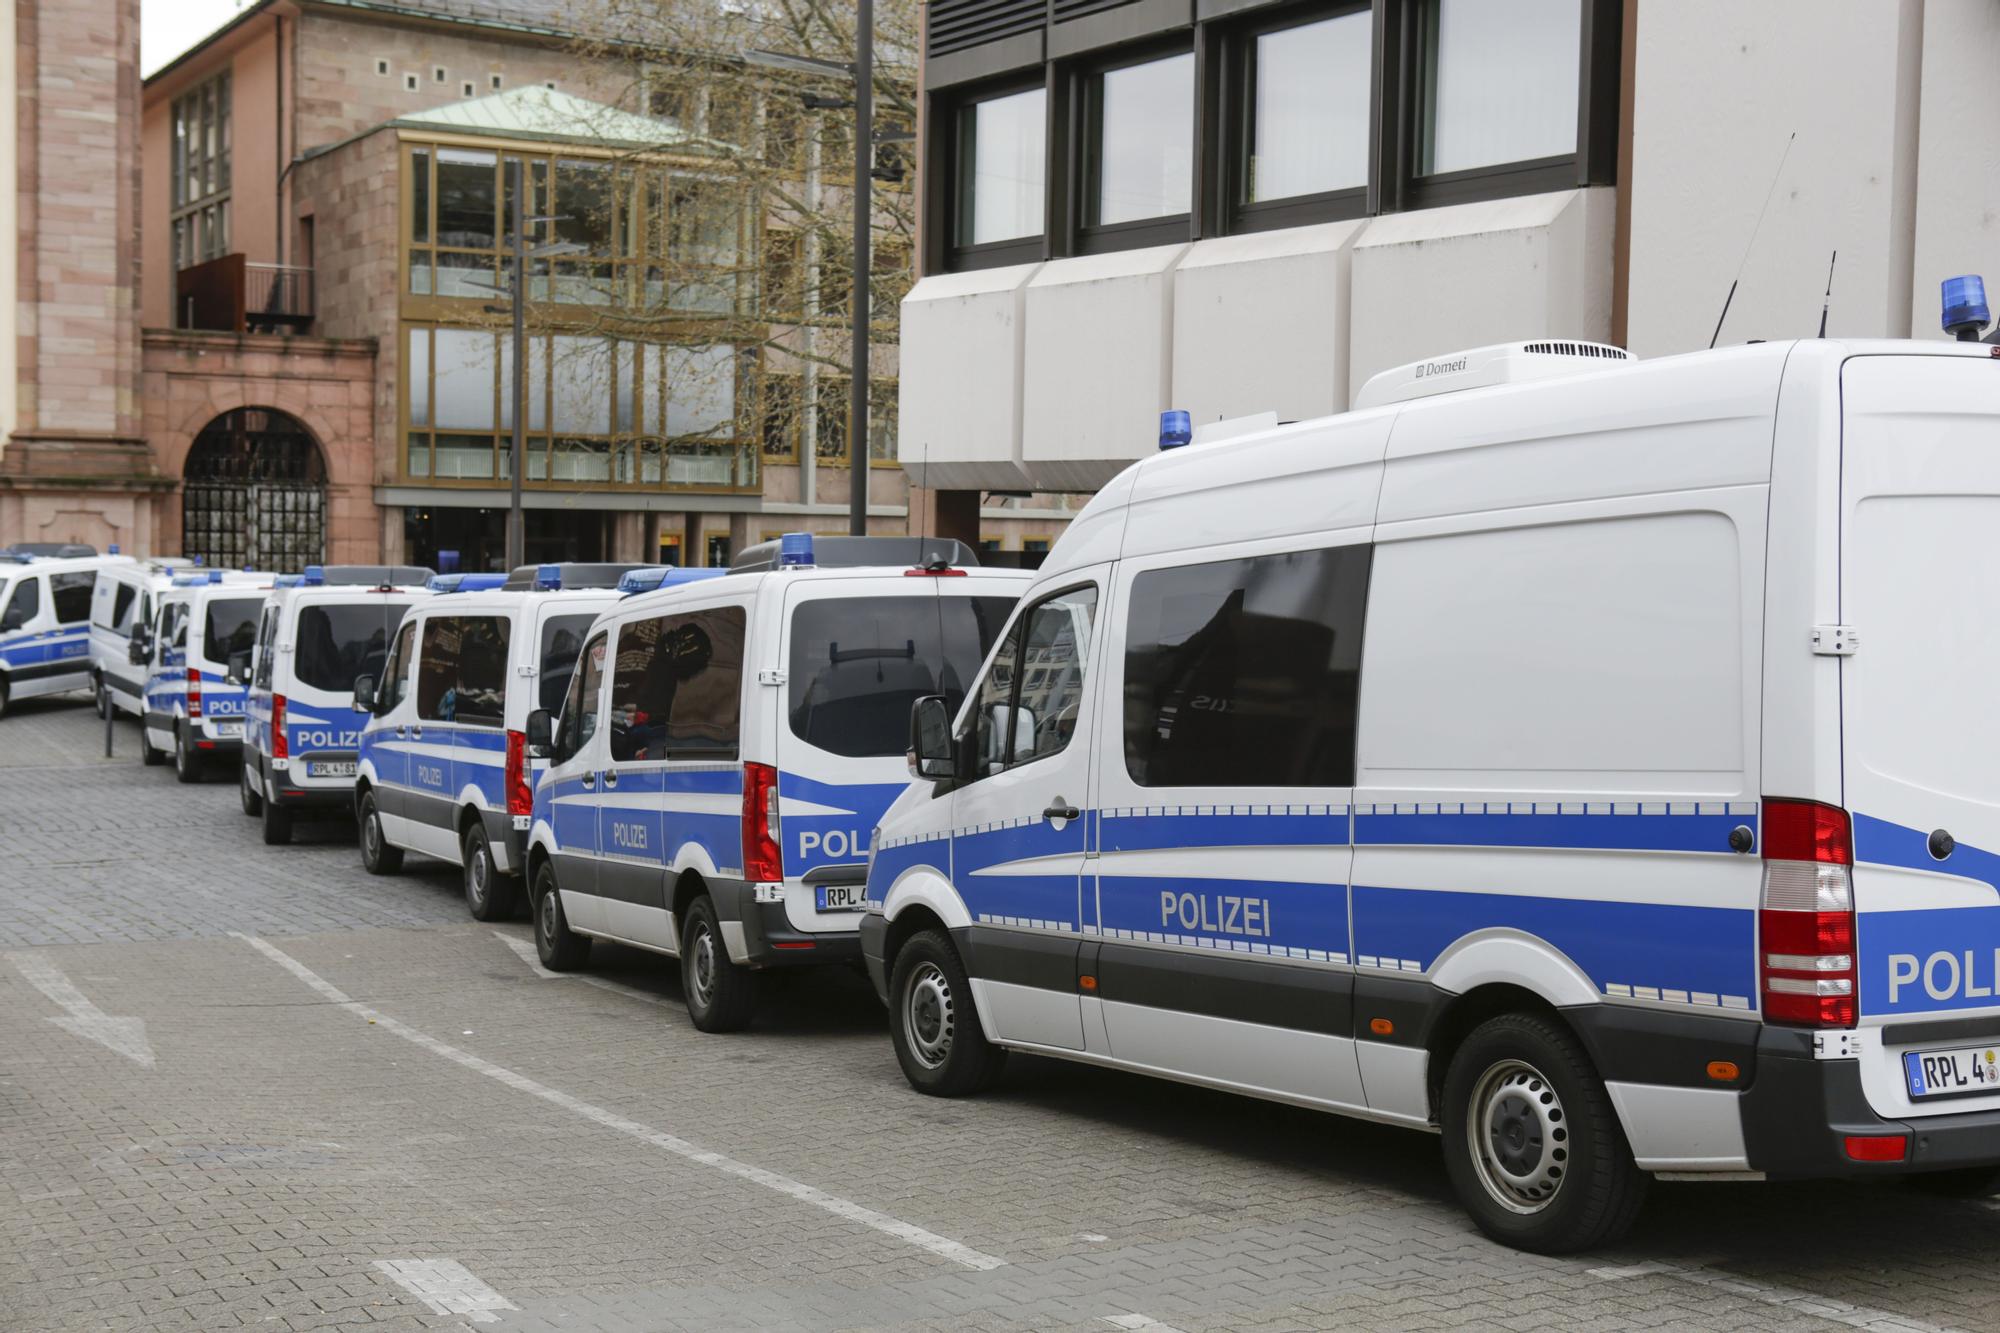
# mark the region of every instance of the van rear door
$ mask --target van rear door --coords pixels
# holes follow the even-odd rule
[[[1885,1116],[1906,1117],[2000,1106],[2000,743],[2000,480],[2000,363],[1985,355],[1890,355],[1851,358],[1843,367],[1841,618],[1859,644],[1841,663],[1844,801],[1853,818],[1863,1082],[1871,1106]]]

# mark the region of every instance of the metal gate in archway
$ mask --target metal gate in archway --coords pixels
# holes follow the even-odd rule
[[[293,571],[324,560],[326,517],[326,470],[319,446],[300,421],[278,410],[252,407],[233,410],[214,419],[197,435],[184,468],[182,545],[185,556],[202,556],[211,567]]]

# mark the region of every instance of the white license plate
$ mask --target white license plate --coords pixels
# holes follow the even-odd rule
[[[231,737],[240,738],[243,734],[243,724],[241,720],[222,720],[211,723],[215,734],[219,737]]]
[[[818,886],[816,892],[816,907],[819,912],[849,912],[862,910],[865,891],[865,884],[831,884]]]
[[[1965,1047],[1923,1052],[1907,1052],[1902,1056],[1911,1100],[1983,1094],[1990,1095],[2000,1094],[2000,1042],[1992,1046]]]
[[[359,766],[356,761],[309,761],[306,766],[307,777],[355,777]]]

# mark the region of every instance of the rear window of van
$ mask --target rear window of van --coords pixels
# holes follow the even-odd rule
[[[258,619],[264,599],[257,598],[211,599],[207,605],[203,641],[203,655],[210,664],[226,668],[233,653],[249,651],[254,643]]]
[[[310,604],[300,609],[294,651],[294,673],[301,684],[330,693],[351,693],[356,679],[365,675],[380,678],[391,638],[408,608],[408,604],[375,600],[356,604]]]

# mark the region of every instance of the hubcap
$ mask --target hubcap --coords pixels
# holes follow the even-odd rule
[[[488,879],[488,863],[483,846],[475,845],[467,864],[467,882],[470,895],[476,903],[483,903],[487,895]]]
[[[949,1056],[955,1025],[955,1009],[949,980],[935,963],[923,962],[913,971],[907,989],[904,1009],[905,1027],[912,1053],[927,1069],[939,1068]]]
[[[545,888],[541,896],[537,921],[544,939],[552,945],[556,937],[557,911],[556,892],[553,887]]]
[[[1570,1154],[1570,1136],[1564,1109],[1552,1085],[1538,1070],[1519,1060],[1503,1060],[1488,1068],[1474,1087],[1467,1124],[1468,1146],[1484,1188],[1495,1201],[1515,1213],[1532,1214],[1545,1209],[1558,1193],[1567,1171]]]
[[[381,844],[381,832],[377,813],[371,802],[363,823],[363,835],[367,852],[371,861],[379,859]]]
[[[691,972],[693,985],[698,1001],[705,1006],[711,1001],[715,989],[717,964],[713,937],[706,923],[696,923],[691,954]]]

